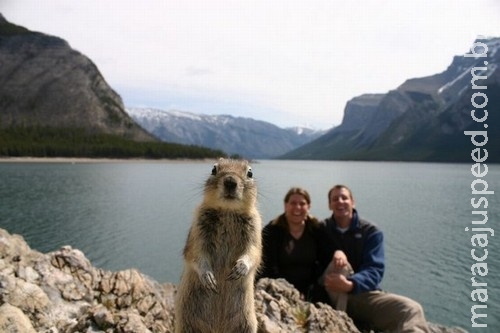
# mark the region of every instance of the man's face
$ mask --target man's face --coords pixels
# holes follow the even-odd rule
[[[339,189],[335,189],[331,192],[330,196],[329,205],[330,210],[332,210],[335,217],[347,217],[352,218],[353,212],[355,205],[354,200],[353,200],[350,192],[345,188],[341,188]]]

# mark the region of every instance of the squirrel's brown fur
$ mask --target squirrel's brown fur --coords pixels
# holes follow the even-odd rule
[[[229,333],[227,332],[257,333],[257,322],[254,306],[254,279],[261,260],[261,218],[256,206],[257,190],[248,161],[221,159],[213,167],[212,173],[205,183],[203,201],[196,211],[187,239],[184,250],[184,270],[178,288],[176,300],[176,333],[212,332]]]

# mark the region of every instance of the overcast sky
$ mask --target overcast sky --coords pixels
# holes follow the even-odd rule
[[[351,98],[366,93],[383,93],[395,88],[409,78],[431,75],[445,70],[454,56],[465,53],[478,35],[500,36],[500,0],[415,0],[411,1],[393,0],[257,0],[249,1],[196,0],[0,0],[0,11],[10,22],[65,39],[73,47],[94,61],[107,81],[122,97],[126,106],[134,106],[173,109],[210,114],[229,114],[267,121],[282,127],[305,125],[326,129],[341,123],[345,104]]]

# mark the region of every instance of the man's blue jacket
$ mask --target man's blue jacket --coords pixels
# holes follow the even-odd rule
[[[383,233],[378,227],[371,223],[358,217],[358,212],[354,210],[352,222],[348,230],[343,233],[338,229],[333,215],[325,220],[327,233],[329,238],[332,252],[339,249],[345,253],[355,273],[348,278],[354,283],[354,288],[351,293],[356,294],[380,289],[380,284],[382,280],[385,266],[384,261]]]

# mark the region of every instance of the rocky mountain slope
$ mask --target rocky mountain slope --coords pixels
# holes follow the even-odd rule
[[[409,79],[397,88],[383,95],[364,95],[354,98],[347,103],[342,124],[321,137],[301,147],[282,156],[282,158],[301,159],[346,160],[394,160],[456,162],[466,162],[471,160],[470,154],[473,147],[469,136],[464,135],[464,131],[483,131],[488,128],[488,143],[484,148],[492,152],[500,152],[500,136],[493,132],[492,128],[500,128],[500,113],[494,110],[500,110],[500,38],[491,38],[477,41],[487,46],[487,57],[472,57],[456,56],[445,71],[428,77]],[[490,111],[484,124],[473,120],[471,116],[473,93],[484,92],[488,99],[486,109]],[[485,90],[472,87],[473,74],[482,77],[475,81],[476,85],[485,86]],[[491,153],[488,162],[500,162],[500,155]],[[485,114],[478,110],[476,117],[480,118]],[[478,98],[476,104],[482,104],[482,99]],[[478,49],[477,53],[483,52]]]
[[[133,121],[125,111],[121,98],[107,83],[93,62],[79,52],[71,48],[67,42],[59,38],[32,31],[10,23],[0,14],[0,128],[19,127],[82,128],[89,132],[117,135],[139,141],[152,141],[156,140]]]
[[[67,42],[59,38],[32,31],[8,22],[0,13],[0,157],[7,156],[122,158],[210,158],[224,155],[224,152],[199,146],[162,142],[138,125],[126,112],[121,98],[107,83],[93,62],[79,52],[71,48]]]
[[[116,332],[129,333],[170,333],[174,331],[174,298],[176,286],[168,283],[161,284],[133,269],[115,272],[107,271],[94,267],[82,252],[69,246],[44,254],[31,249],[21,236],[9,234],[6,230],[0,229],[0,332],[13,332],[34,333],[38,332],[69,333],[83,332],[108,333]],[[346,313],[333,310],[330,306],[320,303],[312,304],[301,300],[299,292],[284,280],[261,279],[256,286],[255,301],[260,333],[291,332],[303,332],[318,333],[322,332],[355,333],[360,332]],[[432,333],[467,333],[462,328],[430,324]]]
[[[126,110],[135,121],[155,136],[166,142],[172,142],[191,145],[202,145],[210,148],[223,150],[229,155],[237,154],[246,158],[273,158],[303,145],[322,135],[326,132],[307,128],[290,128],[282,129],[270,123],[249,118],[235,117],[228,115],[208,115],[198,114],[182,111],[153,109],[149,108],[127,108]]]

